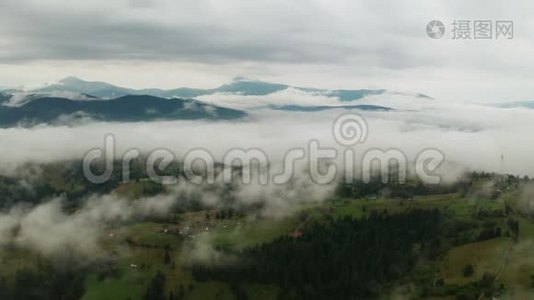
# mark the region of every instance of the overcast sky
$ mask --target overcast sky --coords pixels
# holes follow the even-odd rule
[[[289,0],[252,1],[248,0],[116,0],[71,1],[67,0],[0,0],[0,86],[34,85],[56,81],[71,74],[89,80],[99,80],[134,88],[151,87],[171,88],[183,86],[212,87],[229,81],[236,76],[297,85],[327,88],[383,88],[424,93],[447,100],[496,101],[534,100],[534,2],[527,0],[434,1],[422,0],[399,1]],[[466,40],[451,39],[453,20],[510,20],[514,22],[514,39]],[[431,40],[424,31],[427,23],[434,19],[442,20],[446,27],[445,37]]]

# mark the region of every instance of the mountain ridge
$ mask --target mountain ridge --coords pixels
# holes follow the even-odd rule
[[[8,127],[20,125],[28,127],[38,124],[64,124],[63,120],[75,120],[85,118],[101,121],[120,122],[133,122],[163,120],[196,120],[200,119],[217,120],[231,120],[243,118],[247,115],[244,111],[207,104],[193,99],[168,99],[145,95],[129,95],[105,101],[79,101],[57,97],[42,97],[29,102],[21,106],[10,106],[0,105],[0,127]]]
[[[342,102],[355,101],[370,95],[380,95],[389,91],[385,89],[338,89],[334,90],[315,88],[290,86],[286,84],[264,82],[257,80],[252,80],[241,77],[234,78],[232,82],[224,84],[218,87],[205,89],[185,87],[170,89],[149,88],[139,89],[126,88],[99,81],[88,81],[72,76],[68,76],[57,83],[30,90],[30,92],[39,93],[72,92],[89,95],[105,99],[112,99],[128,95],[147,95],[165,98],[193,98],[220,93],[228,93],[247,96],[259,96],[271,94],[292,88],[306,92],[337,98]],[[432,98],[422,94],[414,94],[418,97]]]

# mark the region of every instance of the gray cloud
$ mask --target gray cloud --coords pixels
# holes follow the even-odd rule
[[[371,4],[348,1],[281,1],[267,2],[229,1],[224,4],[211,1],[187,1],[183,2],[157,1],[149,5],[144,1],[93,2],[81,5],[58,1],[51,4],[28,0],[22,1],[6,0],[0,13],[1,19],[0,36],[7,41],[7,48],[0,57],[3,62],[42,59],[150,59],[213,62],[255,61],[294,63],[351,63],[388,68],[406,68],[437,64],[441,61],[432,58],[443,57],[426,37],[423,30],[427,20],[437,16],[459,18],[467,11],[487,12],[493,16],[492,5],[465,6],[455,5],[429,5],[422,1],[411,4],[383,1]],[[514,17],[518,18],[519,6],[510,4],[506,10],[514,13]],[[398,13],[389,14],[393,9]]]
[[[261,23],[262,19],[254,20],[253,11],[243,11],[245,19],[237,24],[231,20],[233,14],[216,13],[211,17],[210,6],[199,7],[195,5],[169,6],[164,5],[148,11],[139,11],[138,5],[117,7],[103,3],[104,8],[109,7],[109,11],[105,11],[77,8],[71,10],[47,9],[36,3],[8,1],[2,12],[2,36],[9,41],[11,50],[0,57],[4,61],[20,61],[38,59],[176,59],[182,61],[222,62],[247,60],[297,62],[313,61],[322,62],[341,58],[350,52],[352,47],[346,46],[342,43],[327,43],[310,35],[304,24],[297,26],[300,22],[277,25]],[[161,12],[167,9],[174,10],[176,14],[169,16]],[[144,14],[157,16],[151,19],[144,18]],[[182,19],[188,12],[190,16]],[[299,11],[296,6],[293,13]]]
[[[27,84],[57,79],[69,75],[77,75],[93,80],[110,80],[114,83],[141,88],[149,86],[174,87],[191,82],[206,86],[219,84],[236,75],[241,75],[300,85],[335,88],[420,88],[420,92],[436,97],[447,96],[453,99],[495,100],[511,98],[517,100],[530,97],[534,91],[531,84],[534,65],[534,40],[533,21],[528,12],[534,9],[533,2],[474,1],[469,3],[458,0],[442,3],[434,1],[390,1],[382,0],[370,2],[341,0],[251,1],[237,0],[221,1],[175,1],[165,0],[151,1],[135,0],[107,1],[99,0],[83,3],[62,0],[46,2],[31,0],[4,0],[0,12],[0,64],[3,70],[0,80],[7,83]],[[515,34],[514,40],[466,41],[450,40],[451,23],[456,19],[514,20]],[[446,25],[446,38],[432,41],[426,36],[425,25],[431,19],[441,19]]]

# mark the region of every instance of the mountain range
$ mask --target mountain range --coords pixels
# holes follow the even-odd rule
[[[353,110],[351,109],[370,111],[390,111],[394,109],[387,107],[383,106],[362,104],[363,105],[344,105],[336,106],[320,105],[314,106],[292,105],[270,105],[269,107],[274,110],[286,111],[303,112],[314,112],[334,109],[338,109]]]
[[[195,119],[228,120],[243,118],[248,114],[240,109],[227,108],[202,102],[191,98],[208,95],[221,94],[241,96],[263,96],[279,92],[290,88],[314,95],[332,98],[340,104],[336,105],[325,105],[321,103],[314,105],[299,105],[295,104],[279,105],[267,105],[263,108],[292,112],[313,112],[334,109],[347,109],[389,111],[389,107],[364,104],[342,104],[361,99],[370,95],[380,95],[387,92],[383,89],[331,90],[312,88],[294,87],[288,85],[236,78],[230,83],[211,89],[179,88],[166,90],[160,89],[133,89],[116,86],[105,82],[87,81],[74,77],[67,77],[54,84],[30,90],[12,89],[0,91],[0,127],[19,126],[30,126],[43,123],[52,124],[61,124],[82,119],[124,122],[163,120],[190,120]],[[417,93],[416,97],[432,99]]]
[[[329,97],[337,97],[341,101],[350,101],[357,100],[369,95],[380,95],[387,91],[383,89],[379,89],[331,90],[299,87],[295,87],[283,84],[274,83],[270,83],[237,77],[230,83],[222,85],[216,88],[207,89],[203,89],[183,87],[179,88],[166,90],[153,88],[145,89],[133,89],[116,86],[108,83],[95,81],[86,81],[72,76],[62,79],[57,83],[31,90],[31,92],[36,93],[68,92],[85,94],[104,99],[111,99],[129,95],[147,95],[164,98],[193,98],[201,96],[222,93],[236,94],[248,96],[255,95],[253,96],[267,95],[292,88],[306,92],[320,94]],[[421,94],[417,95],[421,97],[429,97]],[[17,90],[10,90],[11,93]]]
[[[43,123],[52,124],[63,124],[82,119],[87,119],[104,121],[128,122],[162,120],[192,120],[199,119],[222,120],[238,119],[246,116],[245,112],[238,110],[211,105],[190,99],[168,99],[144,95],[129,95],[105,101],[80,101],[63,98],[51,97],[38,98],[20,106],[0,106],[0,127],[21,126],[30,126]]]
[[[496,104],[495,106],[502,108],[523,108],[534,109],[534,101],[515,101],[517,102],[504,103]]]

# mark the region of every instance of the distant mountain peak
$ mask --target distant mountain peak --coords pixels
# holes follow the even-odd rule
[[[85,82],[85,81],[77,77],[73,76],[68,76],[60,80],[59,81],[60,84],[76,84],[80,83]]]
[[[232,81],[233,82],[249,81],[254,81],[252,80],[242,76],[237,76],[233,78]]]

